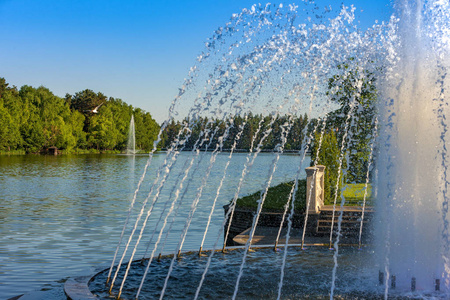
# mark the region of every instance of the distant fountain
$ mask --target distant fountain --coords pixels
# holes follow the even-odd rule
[[[300,5],[256,5],[233,16],[225,26],[218,28],[189,74],[169,110],[170,118],[163,124],[146,167],[150,165],[164,129],[176,117],[186,117],[155,176],[149,192],[140,189],[146,174],[140,180],[132,201],[107,279],[111,292],[121,296],[134,258],[140,253],[148,259],[140,272],[137,296],[145,291],[144,282],[149,270],[160,280],[157,291],[147,292],[154,297],[180,292],[170,284],[174,276],[183,284],[188,276],[191,280],[181,291],[196,299],[208,283],[215,287],[219,280],[234,276],[219,294],[235,299],[245,287],[265,276],[264,263],[246,274],[246,267],[257,260],[250,251],[267,193],[276,175],[278,163],[293,125],[294,116],[307,114],[310,122],[304,129],[298,172],[292,175],[293,186],[286,203],[283,219],[286,223],[285,244],[278,243],[284,254],[272,257],[279,269],[269,277],[276,283],[269,292],[262,288],[258,297],[280,298],[285,297],[381,296],[447,297],[450,293],[450,248],[448,202],[449,198],[449,115],[450,25],[450,5],[445,1],[397,1],[395,15],[388,21],[361,32],[357,25],[354,7],[343,7],[338,11],[306,1]],[[342,190],[334,195],[333,212],[337,234],[330,234],[333,245],[311,256],[309,250],[295,252],[288,242],[294,231],[295,197],[305,155],[311,150],[311,142],[314,138],[318,155],[325,131],[338,125],[330,124],[331,112],[337,109],[340,99],[348,104],[339,114],[340,154],[335,167],[339,173],[337,183],[350,177],[351,152],[345,150],[364,132],[370,157],[365,176],[366,190],[370,181],[374,190],[377,215],[373,225],[375,236],[374,245],[364,254],[342,248],[343,213],[345,204]],[[201,256],[205,235],[211,236],[208,248],[214,250],[222,249],[221,239],[228,220],[233,218],[236,201],[260,151],[275,129],[278,133],[272,161],[264,172],[258,170],[265,180],[245,245],[231,264],[216,260],[215,251],[207,251],[207,258],[190,261],[177,261],[199,205],[209,205],[211,212],[198,241]],[[251,147],[242,165],[242,172],[219,232],[209,232],[211,218],[227,175],[228,167],[239,142],[245,136]],[[377,114],[372,118],[373,132],[365,132],[356,119],[364,116],[366,91],[374,83],[377,90]],[[173,255],[164,260],[158,270],[153,256],[164,251],[169,234],[178,217],[182,219],[176,247],[165,252]],[[216,159],[233,132],[233,138],[220,182],[207,182],[211,171],[217,171]],[[264,125],[261,121],[254,132],[245,131],[245,121],[237,127],[235,118],[251,113],[269,115]],[[189,141],[193,146],[192,156],[175,175],[178,157]],[[201,195],[208,184],[217,187],[214,202],[206,202]],[[295,281],[289,275],[296,261],[305,263]],[[199,117],[207,117],[198,135],[193,134]],[[182,200],[192,202],[188,212],[179,212]],[[151,235],[146,232],[146,227],[154,218],[158,219]],[[184,199],[188,189],[196,190],[196,195],[191,199]],[[221,264],[233,267],[232,271],[222,274]],[[314,270],[321,273],[320,280],[308,281],[309,276],[315,278]],[[277,123],[280,114],[288,115],[284,124]],[[139,208],[137,195],[142,193],[145,198]],[[202,172],[202,180],[193,180],[195,172]],[[219,120],[225,123],[222,129],[214,126]],[[183,264],[193,275],[187,276],[182,269]],[[129,265],[121,265],[126,257],[131,259]],[[294,284],[303,281],[308,283],[300,288]],[[314,268],[307,263],[314,260]]]
[[[136,153],[135,144],[135,128],[134,115],[131,116],[131,117],[128,134],[127,145],[126,154],[131,155],[137,154]]]

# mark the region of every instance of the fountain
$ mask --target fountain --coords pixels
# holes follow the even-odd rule
[[[128,134],[127,145],[126,154],[128,155],[132,155],[136,154],[135,143],[135,128],[134,115],[131,116],[131,117]]]
[[[194,298],[210,296],[258,298],[353,298],[424,297],[447,298],[450,293],[448,190],[448,97],[446,93],[450,86],[447,73],[450,67],[450,5],[444,1],[397,1],[395,13],[388,22],[376,24],[364,31],[358,29],[354,7],[342,7],[338,11],[305,0],[299,5],[256,5],[235,15],[207,41],[206,47],[180,89],[169,110],[169,118],[163,125],[161,131],[175,118],[182,120],[182,125],[148,191],[143,190],[144,172],[137,186],[110,269],[97,276],[91,285],[96,294],[100,294],[105,281],[109,284],[106,293],[127,298],[182,297]],[[331,195],[332,218],[330,234],[324,238],[326,247],[314,247],[311,234],[307,233],[308,212],[318,210],[307,198],[302,229],[294,227],[299,180],[304,175],[302,165],[307,153],[314,151],[316,166],[323,142],[328,139],[327,132],[338,135],[338,159],[327,169],[335,169],[337,176]],[[287,145],[287,139],[294,126],[294,117],[307,113],[309,123],[303,127],[298,171],[290,178],[294,183],[286,199],[276,243],[257,251],[258,228],[268,192],[273,185],[280,157]],[[247,232],[247,242],[241,247],[223,245],[235,214],[236,201],[264,145],[273,137],[278,141],[265,171],[257,170],[265,180]],[[344,182],[364,184],[366,192],[370,182],[374,190],[376,216],[368,230],[373,230],[374,238],[369,245],[361,246],[361,234],[354,248],[343,246],[346,203]],[[242,138],[251,144],[242,164],[241,176],[234,187],[235,192],[217,232],[212,232],[211,218],[215,213],[227,173]],[[259,122],[252,133],[245,129],[250,113],[270,116]],[[215,164],[227,140],[231,146],[226,152],[227,163],[219,167]],[[214,199],[204,199],[203,192],[208,185],[217,188]],[[190,158],[180,162],[180,155],[188,143],[193,145]],[[354,164],[361,152],[367,153],[366,165],[359,169]],[[196,210],[207,205],[208,217],[196,220]],[[183,252],[186,240],[199,248],[195,253]],[[161,137],[160,133],[144,170],[149,166]],[[210,172],[220,172],[219,181],[209,182]],[[204,121],[197,137],[193,132],[200,119]],[[188,211],[179,210],[183,202],[191,203]],[[366,202],[361,205],[361,233]],[[202,172],[202,180],[193,180],[194,174]],[[192,197],[185,197],[190,189],[196,191]],[[293,242],[296,235],[301,237],[300,245]],[[283,123],[278,123],[281,115],[286,116]],[[237,123],[237,116],[243,116],[243,122]],[[283,241],[277,241],[283,228]],[[355,171],[362,173],[356,181]],[[362,139],[364,148],[357,148]]]
[[[378,162],[378,192],[380,219],[377,230],[384,233],[379,238],[377,252],[384,263],[387,283],[395,276],[396,286],[406,288],[413,285],[417,288],[430,289],[439,280],[448,293],[449,281],[448,194],[448,154],[447,150],[448,138],[447,125],[449,80],[446,75],[449,69],[449,48],[448,16],[441,15],[448,12],[449,5],[431,1],[410,4],[400,3],[399,17],[402,21],[398,22],[398,45],[388,59],[393,62],[384,79],[382,94],[382,99],[386,99],[384,103],[380,103],[380,122],[385,125],[380,132],[380,152]]]

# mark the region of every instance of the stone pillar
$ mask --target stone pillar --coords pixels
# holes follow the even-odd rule
[[[314,167],[309,167],[305,169],[307,177],[306,192],[306,201],[310,201],[308,213],[311,214],[319,214],[322,206],[324,205],[324,174],[325,166],[321,165],[318,165]]]

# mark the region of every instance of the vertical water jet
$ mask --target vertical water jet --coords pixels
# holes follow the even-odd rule
[[[128,134],[127,145],[126,154],[128,155],[132,155],[136,154],[136,150],[135,131],[135,126],[134,115],[132,115],[130,121]]]

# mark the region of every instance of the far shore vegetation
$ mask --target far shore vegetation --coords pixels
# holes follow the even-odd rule
[[[78,92],[73,95],[67,94],[62,98],[55,95],[47,88],[42,86],[37,88],[26,85],[19,88],[9,85],[4,78],[0,78],[0,154],[33,154],[46,153],[49,148],[57,148],[59,153],[69,154],[74,153],[120,153],[126,150],[130,120],[133,114],[135,121],[135,129],[136,149],[142,152],[150,152],[160,130],[160,125],[155,121],[150,113],[132,106],[117,98],[108,97],[100,92],[95,92],[88,89]],[[204,131],[209,130],[211,134],[207,138],[208,142],[196,145],[201,149],[213,150],[228,126],[227,138],[223,139],[222,150],[226,151],[232,148],[234,141],[237,140],[236,151],[248,151],[257,147],[258,141],[252,145],[252,138],[255,133],[259,132],[255,140],[259,141],[267,128],[271,127],[273,131],[265,138],[261,151],[272,151],[281,141],[282,126],[289,120],[287,116],[277,116],[275,120],[268,116],[250,114],[243,116],[237,116],[223,120],[212,120],[202,116],[195,120],[186,119],[169,123],[162,134],[158,149],[169,149],[179,138],[187,141],[177,147],[181,150],[192,150]],[[293,117],[288,121],[293,123],[284,148],[286,152],[300,150],[308,119],[306,115]],[[190,128],[188,132],[182,130],[187,123]],[[243,127],[242,133],[239,139],[235,138]]]
[[[25,85],[20,88],[14,86],[10,87],[4,78],[0,78],[0,154],[18,154],[41,153],[52,147],[56,148],[64,153],[78,153],[121,152],[126,148],[130,119],[133,114],[136,126],[136,147],[148,152],[153,146],[153,142],[157,137],[160,127],[150,114],[139,108],[135,108],[121,100],[98,93],[88,89],[78,92],[73,95],[68,94],[63,98],[54,95],[49,89],[42,86],[37,88]]]

